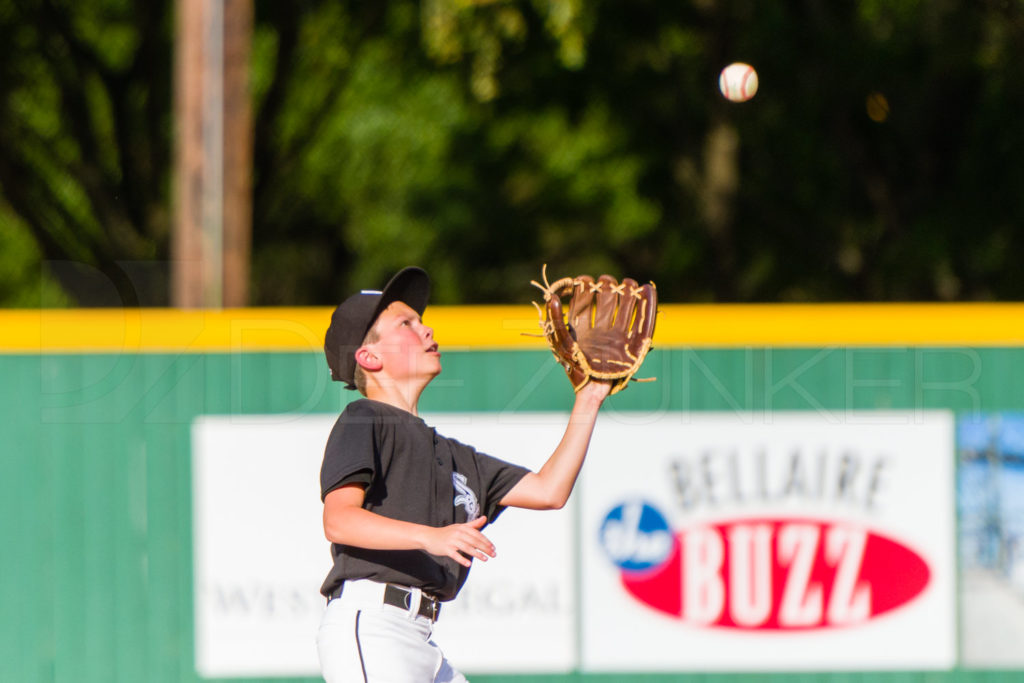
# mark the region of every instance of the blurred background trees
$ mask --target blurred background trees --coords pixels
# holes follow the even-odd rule
[[[1015,259],[1024,249],[1024,210],[1017,196],[1024,183],[1024,49],[1024,0],[859,0],[638,0],[631,2],[564,0],[401,0],[373,2],[256,0],[252,44],[253,164],[251,303],[255,305],[327,305],[360,287],[379,286],[398,267],[416,262],[432,271],[436,303],[526,302],[542,263],[555,275],[607,272],[655,281],[665,302],[1024,299],[1024,276]],[[0,0],[0,305],[168,305],[173,204],[174,0]],[[736,59],[757,67],[762,89],[748,104],[727,103],[717,92],[717,71]]]

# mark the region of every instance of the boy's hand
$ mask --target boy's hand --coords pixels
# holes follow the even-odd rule
[[[470,522],[429,529],[425,536],[424,543],[424,550],[433,555],[452,558],[463,566],[470,567],[473,558],[485,561],[496,556],[495,546],[479,531],[487,522],[487,517],[481,516]]]
[[[570,419],[576,421],[582,420],[587,421],[592,420],[609,395],[613,387],[613,383],[607,380],[592,379],[576,393],[574,409]]]
[[[603,380],[593,379],[580,390],[578,394],[590,399],[601,401],[608,397],[613,387],[613,383],[608,380]]]

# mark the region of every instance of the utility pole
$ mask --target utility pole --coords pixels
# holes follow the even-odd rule
[[[248,305],[252,214],[252,114],[249,81],[249,67],[253,18],[253,0],[177,0],[177,18],[175,71],[175,107],[176,139],[172,289],[172,305],[182,308],[216,308]]]

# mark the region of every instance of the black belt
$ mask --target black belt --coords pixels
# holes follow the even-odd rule
[[[383,596],[383,603],[406,610],[410,608],[412,597],[412,590],[393,584],[386,584]],[[441,608],[441,602],[436,600],[421,592],[421,598],[418,611],[419,616],[427,617],[432,621],[437,621]],[[328,602],[341,596],[343,592],[344,582],[328,595]]]

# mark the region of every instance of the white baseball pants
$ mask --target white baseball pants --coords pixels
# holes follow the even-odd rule
[[[451,666],[438,646],[430,639],[434,624],[428,618],[418,615],[419,593],[416,589],[409,610],[382,603],[383,585],[369,581],[347,581],[342,596],[330,601],[321,620],[317,641],[322,674],[327,683],[467,683],[467,679]]]

